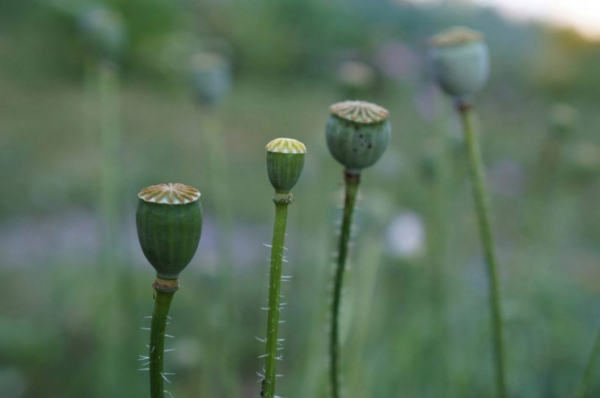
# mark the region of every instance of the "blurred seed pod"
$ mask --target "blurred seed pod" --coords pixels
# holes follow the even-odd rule
[[[345,61],[340,65],[337,76],[337,79],[340,85],[342,91],[346,97],[358,97],[367,94],[373,90],[376,79],[376,74],[374,69],[370,66],[362,62],[356,61]]]
[[[570,105],[563,103],[556,103],[551,108],[549,124],[551,132],[559,139],[563,139],[575,132],[579,124],[580,114],[576,108]]]
[[[199,244],[202,228],[203,215],[200,200],[200,192],[191,186],[170,183],[156,185],[145,188],[138,195],[139,199],[136,217],[138,236],[144,255],[155,269],[159,278],[166,279],[177,279],[180,273],[191,261]]]
[[[567,153],[567,157],[568,171],[574,182],[584,182],[596,178],[600,175],[600,146],[592,142],[582,141],[570,146]]]
[[[278,138],[268,143],[266,147],[267,151],[267,169],[270,182],[278,193],[288,193],[296,184],[303,170],[306,152],[306,148],[304,144],[294,139],[284,138]]]
[[[431,39],[429,55],[433,73],[440,86],[448,95],[459,98],[471,97],[479,92],[488,81],[490,70],[489,52],[482,33],[463,27],[453,27],[442,32]]]
[[[199,52],[194,55],[191,61],[190,76],[192,87],[195,96],[198,102],[203,105],[213,105],[217,103],[227,95],[231,89],[232,82],[231,69],[229,64],[224,57],[216,53],[208,52]]]
[[[372,103],[361,101],[345,101],[334,104],[330,107],[331,114],[326,123],[326,139],[329,150],[333,157],[350,171],[359,171],[376,163],[381,157],[388,146],[391,135],[391,126],[388,119],[390,113],[384,108]]]
[[[115,59],[120,56],[125,46],[126,38],[126,27],[120,15],[111,10],[101,6],[86,7],[79,13],[77,24],[85,40],[91,47],[99,58],[106,59]]]

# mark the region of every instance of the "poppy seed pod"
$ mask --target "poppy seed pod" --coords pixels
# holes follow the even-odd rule
[[[201,235],[203,216],[201,205],[199,201],[200,192],[191,186],[170,183],[151,186],[144,189],[138,194],[139,199],[136,217],[138,236],[144,255],[155,269],[159,278],[166,279],[177,279],[181,271],[189,264],[197,249]]]
[[[326,138],[328,147],[333,157],[350,171],[359,171],[364,168],[372,165],[379,160],[387,148],[391,134],[391,126],[388,119],[390,113],[384,108],[372,103],[361,101],[347,101],[334,104],[330,107],[331,114],[326,125]]]
[[[95,50],[100,57],[110,59],[118,57],[124,47],[126,38],[126,28],[120,15],[108,9],[101,7],[91,7],[83,10],[79,16],[78,25],[86,40]]]
[[[231,90],[231,70],[227,61],[221,55],[214,53],[202,52],[197,54],[192,58],[191,67],[191,81],[195,96],[199,103],[205,105],[212,105],[217,103]]]
[[[303,143],[294,139],[286,138],[277,138],[268,143],[266,147],[267,151],[267,168],[269,179],[277,193],[288,193],[296,184],[302,172],[305,160],[306,148]]]
[[[570,105],[562,103],[558,103],[553,106],[551,110],[550,121],[550,127],[553,134],[559,138],[564,138],[576,131],[580,117],[579,111],[574,107]]]
[[[430,40],[430,48],[429,56],[435,77],[441,87],[448,95],[459,98],[469,97],[478,93],[488,81],[490,65],[488,48],[481,33],[464,27],[453,27],[437,35]]]

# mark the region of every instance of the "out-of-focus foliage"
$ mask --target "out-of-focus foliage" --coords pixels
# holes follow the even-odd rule
[[[122,16],[128,37],[119,61],[121,140],[118,155],[123,202],[120,208],[119,301],[113,326],[121,356],[113,362],[123,381],[122,397],[146,396],[146,373],[137,371],[136,356],[145,352],[147,333],[141,329],[151,309],[152,270],[143,257],[135,237],[134,210],[140,188],[160,182],[184,182],[200,188],[206,220],[198,254],[183,276],[173,309],[176,354],[167,358],[167,368],[177,372],[171,387],[175,397],[214,396],[229,398],[231,384],[245,397],[257,397],[256,371],[260,371],[262,347],[254,336],[263,336],[267,242],[272,222],[272,191],[266,174],[264,144],[279,136],[298,138],[308,149],[303,177],[293,191],[296,201],[290,209],[288,269],[295,277],[283,289],[288,301],[281,336],[287,338],[279,390],[282,396],[326,397],[326,324],[331,255],[339,213],[341,170],[325,149],[324,129],[329,105],[354,94],[390,109],[393,138],[379,164],[365,172],[357,217],[357,236],[351,257],[344,327],[347,347],[344,372],[350,397],[487,397],[492,383],[485,279],[458,127],[449,103],[433,86],[424,55],[428,38],[442,29],[459,23],[485,32],[491,53],[491,83],[477,98],[481,135],[493,200],[506,310],[510,390],[521,397],[559,398],[573,394],[599,319],[600,268],[599,163],[600,44],[539,23],[507,21],[490,9],[471,8],[458,0],[423,8],[400,1],[372,0],[112,0],[100,4]],[[98,388],[99,308],[98,254],[100,250],[97,196],[100,188],[99,95],[94,66],[77,26],[77,12],[93,3],[79,0],[25,1],[0,0],[0,176],[4,188],[0,194],[0,281],[0,391],[19,398],[106,397]],[[231,254],[218,251],[215,195],[211,191],[204,137],[216,128],[222,134],[233,219]],[[220,105],[210,108],[196,103],[190,81],[190,58],[198,52],[218,53],[231,67],[233,84]],[[556,103],[578,115],[570,131],[556,130]],[[434,263],[442,259],[444,296],[435,296]],[[435,303],[445,302],[447,328],[440,332]],[[225,340],[235,348],[233,354],[217,364]],[[223,284],[222,271],[232,269],[233,286]],[[220,299],[236,290],[234,307]],[[440,372],[443,346],[450,366]],[[600,396],[600,385],[595,381],[589,396]],[[223,325],[228,319],[237,319],[235,326]]]

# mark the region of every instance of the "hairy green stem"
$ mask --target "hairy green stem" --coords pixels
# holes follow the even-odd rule
[[[346,170],[345,173],[345,184],[346,188],[342,222],[338,250],[334,283],[329,349],[330,355],[330,381],[333,398],[340,398],[339,368],[340,358],[339,325],[341,296],[348,252],[348,244],[350,239],[353,214],[360,182],[360,173],[352,173]]]
[[[588,358],[587,363],[580,382],[575,395],[576,398],[583,398],[585,397],[593,377],[594,366],[596,363],[600,354],[600,328],[596,335],[594,343],[592,349]]]
[[[457,106],[464,129],[466,149],[468,154],[468,162],[472,179],[474,199],[478,220],[481,240],[483,245],[485,261],[487,268],[489,291],[489,301],[493,339],[495,366],[495,375],[497,387],[497,397],[506,398],[505,369],[503,323],[497,264],[492,231],[490,217],[490,203],[484,180],[483,162],[477,135],[474,129],[472,112],[468,104],[462,103]]]
[[[276,371],[278,358],[278,349],[279,345],[278,338],[279,325],[281,306],[281,285],[283,254],[284,247],[285,233],[287,221],[288,203],[279,203],[275,201],[275,220],[273,232],[271,251],[268,311],[266,349],[265,372],[261,396],[264,398],[274,398],[277,375]]]
[[[151,398],[164,398],[164,347],[165,333],[169,310],[175,292],[166,292],[156,291],[154,312],[152,318],[149,355],[150,359],[150,382]]]

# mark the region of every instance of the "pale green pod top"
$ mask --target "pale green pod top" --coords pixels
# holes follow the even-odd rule
[[[288,193],[295,185],[299,179],[303,169],[305,160],[306,148],[304,144],[297,140],[289,138],[278,138],[273,140],[266,145],[267,155],[267,168],[269,180],[275,189],[277,193]]]

